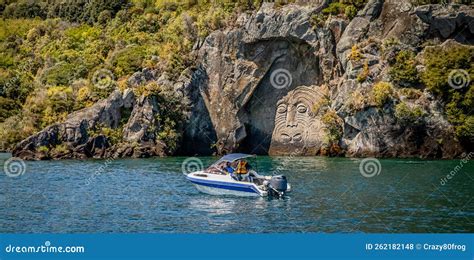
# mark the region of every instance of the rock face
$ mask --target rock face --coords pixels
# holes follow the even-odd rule
[[[26,139],[19,143],[13,153],[13,155],[27,159],[44,159],[49,157],[45,151],[48,147],[64,144],[70,152],[56,154],[56,157],[77,157],[81,158],[99,156],[109,145],[107,141],[100,135],[93,137],[89,135],[88,130],[100,125],[105,127],[114,128],[118,126],[121,116],[121,110],[125,105],[130,106],[133,96],[128,95],[124,95],[119,91],[115,91],[106,99],[99,102],[88,108],[76,112],[69,115],[65,122],[52,125],[46,128],[40,132]]]
[[[426,5],[416,8],[415,11],[416,15],[425,23],[429,25],[429,33],[431,37],[452,38],[461,42],[467,42],[474,45],[474,10],[472,6],[458,5],[440,6],[442,5]],[[456,30],[459,28],[463,28],[463,30]]]
[[[466,5],[429,5],[416,7],[408,0],[370,0],[351,21],[342,17],[329,17],[324,25],[314,25],[311,19],[329,4],[324,0],[319,6],[291,4],[276,8],[272,3],[264,3],[258,12],[241,14],[232,27],[215,31],[195,45],[196,66],[185,70],[178,79],[172,79],[156,71],[145,69],[132,75],[127,82],[131,88],[151,82],[172,89],[189,105],[188,119],[182,130],[182,138],[176,153],[185,155],[239,152],[279,155],[339,155],[354,156],[451,158],[459,156],[464,150],[454,136],[453,128],[446,119],[441,104],[426,91],[416,98],[394,98],[379,108],[366,100],[354,108],[355,97],[367,98],[375,83],[390,80],[388,73],[389,64],[398,48],[421,51],[423,42],[432,39],[439,41],[454,40],[463,44],[473,44],[474,35],[473,7]],[[92,107],[71,114],[65,122],[53,125],[21,142],[13,154],[28,159],[59,158],[111,157],[164,155],[165,146],[151,129],[161,126],[155,116],[161,113],[157,100],[150,97],[134,97],[133,91],[127,90],[123,95],[118,91]],[[124,144],[115,145],[102,135],[91,136],[88,131],[99,124],[114,129],[122,121],[127,110],[132,111],[123,129]],[[395,107],[398,102],[420,107],[424,113],[423,121],[406,125],[395,117]],[[65,144],[69,150],[47,154],[38,147]],[[382,43],[396,40],[399,47],[384,47]],[[354,47],[361,57],[353,58]],[[366,74],[361,81],[360,74]]]
[[[138,100],[131,113],[130,118],[124,127],[123,137],[125,141],[130,142],[137,142],[154,140],[156,137],[152,131],[149,131],[149,128],[158,127],[156,120],[155,115],[159,113],[157,110],[156,98],[153,97],[147,98],[143,96],[138,99]]]
[[[187,155],[210,155],[215,153],[216,151],[214,147],[217,141],[216,132],[211,120],[204,98],[204,91],[201,86],[207,84],[208,78],[206,71],[201,67],[191,69],[186,69],[181,75],[177,83],[173,85],[174,90],[186,97],[189,103],[189,114],[187,122],[183,130],[183,136],[181,144],[177,151],[178,154]]]
[[[274,122],[277,101],[283,97],[289,91],[300,85],[321,84],[325,74],[320,64],[332,63],[334,59],[330,47],[323,49],[316,33],[309,22],[309,18],[314,8],[306,7],[290,6],[283,10],[275,10],[271,4],[264,3],[262,7],[256,14],[249,16],[245,14],[238,19],[240,26],[236,29],[213,32],[205,41],[198,51],[198,58],[205,77],[199,87],[202,91],[203,99],[216,133],[218,153],[224,153],[239,150],[255,153],[267,153],[270,145]],[[314,55],[317,50],[321,55],[321,59]],[[316,59],[307,59],[312,56]]]
[[[136,103],[133,91],[126,89],[123,94],[116,89],[109,97],[89,107],[71,114],[67,118],[65,122],[52,125],[19,143],[13,152],[14,156],[31,160],[77,158],[96,158],[132,156],[137,157],[146,157],[164,154],[163,150],[164,146],[161,142],[155,143],[154,138],[147,135],[146,129],[154,124],[154,112],[153,99],[141,97]],[[127,142],[116,145],[111,144],[109,138],[100,132],[96,133],[100,128],[116,129],[125,116],[126,111],[133,108],[132,115],[126,124],[123,133],[123,139]]]
[[[381,42],[390,39],[397,39],[408,49],[418,48],[426,38],[438,37],[442,40],[452,37],[465,44],[472,40],[471,22],[473,7],[452,5],[447,7],[436,5],[414,7],[410,1],[394,1],[370,0],[349,24],[336,18],[330,18],[324,27],[314,28],[311,24],[311,15],[319,12],[321,7],[304,7],[293,5],[275,8],[267,2],[257,13],[241,15],[236,28],[213,32],[198,49],[198,61],[203,71],[199,74],[204,76],[199,85],[206,108],[216,132],[218,153],[239,151],[277,155],[292,154],[307,155],[324,154],[330,145],[329,122],[323,123],[317,111],[312,111],[313,107],[328,106],[321,111],[335,111],[341,123],[342,132],[337,146],[348,156],[418,157],[440,157],[447,158],[459,156],[464,150],[453,136],[453,129],[441,114],[440,106],[435,106],[437,101],[424,96],[419,100],[403,100],[409,104],[415,105],[423,99],[427,105],[423,106],[427,119],[423,124],[414,126],[404,125],[394,117],[395,101],[381,109],[368,104],[356,110],[347,105],[355,92],[367,93],[377,81],[389,81],[387,58],[382,57]],[[360,46],[362,57],[359,61],[349,59],[352,49],[356,45]],[[357,79],[363,70],[368,70],[367,81],[360,83]],[[452,35],[467,26],[469,30],[461,37]],[[320,91],[323,87],[328,88],[327,101],[322,101],[324,94]],[[450,24],[444,29],[443,22]]]

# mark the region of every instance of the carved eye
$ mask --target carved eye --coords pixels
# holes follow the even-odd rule
[[[287,111],[287,105],[283,104],[279,105],[277,109],[277,113],[281,113],[280,114],[288,112]]]
[[[307,109],[307,107],[305,105],[301,104],[300,103],[297,107],[297,112],[300,113],[306,113]]]

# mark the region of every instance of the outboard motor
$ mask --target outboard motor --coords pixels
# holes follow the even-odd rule
[[[275,175],[274,177],[273,175],[269,183],[269,187],[272,190],[281,197],[287,189],[288,188],[288,184],[286,176],[282,175]]]

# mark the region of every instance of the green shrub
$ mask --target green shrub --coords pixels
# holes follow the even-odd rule
[[[30,118],[20,115],[15,115],[8,118],[2,123],[0,123],[0,148],[3,150],[9,150],[13,149],[16,144],[17,143],[32,134],[37,130],[34,125],[35,121],[34,118]]]
[[[357,61],[356,62],[361,60],[362,56],[360,52],[359,48],[356,44],[351,47],[351,52],[349,54],[348,58],[353,61]]]
[[[321,119],[322,121],[325,125],[327,130],[326,137],[327,138],[326,142],[329,144],[337,143],[340,139],[342,136],[342,120],[337,114],[334,110],[329,110],[323,115]]]
[[[47,105],[51,107],[55,112],[71,112],[74,102],[73,95],[73,91],[71,87],[61,86],[56,86],[48,88],[47,95],[48,93]]]
[[[444,101],[448,121],[454,126],[457,137],[468,147],[472,145],[472,121],[474,102],[474,85],[472,82],[474,78],[474,66],[473,62],[474,48],[457,44],[447,47],[426,47],[424,53],[425,69],[421,78],[424,85],[438,97]],[[461,76],[460,80],[459,89],[454,89],[449,82],[451,72]]]
[[[421,97],[422,93],[423,92],[417,89],[409,88],[402,88],[398,90],[398,93],[402,96],[406,97],[408,99],[415,99],[415,100]]]
[[[65,144],[59,144],[57,145],[52,149],[54,153],[61,154],[68,153],[69,151],[69,149],[67,145]]]
[[[61,0],[39,1],[21,0],[16,3],[12,3],[5,7],[3,14],[4,17],[20,18],[27,18],[40,17],[44,19],[47,17],[52,18],[59,17],[72,22],[80,22],[93,23],[98,20],[98,16],[105,11],[109,11],[113,15],[119,11],[119,10],[127,5],[128,1],[126,0]]]
[[[122,141],[123,133],[122,128],[115,128],[115,129],[104,127],[105,128],[101,128],[101,133],[107,137],[107,139],[111,145],[117,144],[118,143]]]
[[[313,29],[319,28],[324,26],[325,22],[326,22],[327,16],[317,13],[319,14],[313,14],[310,18],[310,24],[312,25]]]
[[[325,16],[332,15],[343,15],[350,20],[354,18],[359,10],[363,8],[366,2],[365,0],[346,0],[342,1],[343,0],[335,2],[330,3],[328,7],[327,7],[322,10],[322,14],[327,15]]]
[[[347,18],[351,20],[357,15],[357,11],[358,11],[356,7],[352,5],[348,5],[350,6],[346,6],[345,9],[344,13]]]
[[[36,18],[34,17],[46,18],[46,11],[41,4],[36,1],[23,0],[19,0],[9,4],[5,6],[5,8],[2,14],[5,18]]]
[[[382,107],[389,101],[390,101],[393,96],[393,89],[391,84],[387,82],[379,82],[374,85],[374,86],[372,90],[372,94],[371,95],[372,101],[376,106],[381,108]]]
[[[42,78],[42,82],[48,85],[67,85],[71,84],[74,79],[79,78],[85,77],[87,74],[87,69],[83,65],[71,63],[64,62],[60,62],[44,71]]]
[[[0,19],[0,41],[5,41],[8,37],[12,36],[16,36],[22,38],[26,37],[27,34],[30,29],[41,23],[42,22],[38,19]]]
[[[367,80],[368,77],[370,72],[368,63],[366,60],[362,69],[357,77],[357,80],[360,84],[361,83]]]
[[[90,44],[99,39],[101,35],[102,31],[100,28],[95,27],[85,24],[81,24],[83,25],[75,26],[71,27],[65,30],[64,33],[65,39],[68,45],[68,48],[76,50],[83,50]]]
[[[392,81],[397,84],[403,86],[412,86],[417,85],[420,81],[416,67],[415,55],[412,51],[406,50],[401,50],[396,56],[394,64],[390,66],[389,74]]]
[[[102,25],[106,25],[106,23],[112,19],[112,14],[110,10],[105,10],[101,12],[97,18],[97,23],[101,24]]]
[[[0,96],[0,122],[4,122],[7,118],[19,113],[21,108],[21,104],[18,101]]]
[[[474,136],[474,116],[470,115],[468,117],[467,115],[463,123],[459,125],[455,128],[456,135],[463,141],[467,143],[472,143],[472,139]]]
[[[331,14],[332,15],[336,15],[343,14],[345,10],[346,5],[340,2],[331,2],[328,7],[324,8],[322,11],[323,14],[327,15]]]
[[[330,105],[330,100],[328,96],[324,96],[324,98],[321,98],[319,101],[315,102],[311,108],[311,112],[315,115],[316,115],[325,111]]]
[[[395,115],[398,120],[403,124],[406,125],[415,124],[419,124],[423,122],[423,118],[425,114],[425,112],[418,106],[413,106],[411,107],[406,104],[407,103],[401,102],[395,106]]]
[[[133,89],[134,94],[139,97],[143,96],[147,97],[148,96],[154,95],[158,95],[162,89],[161,88],[156,82],[152,82],[150,83],[138,86],[134,88]]]
[[[154,115],[158,123],[159,129],[157,129],[157,139],[163,141],[166,145],[167,153],[172,154],[178,147],[178,143],[182,136],[182,129],[186,116],[187,106],[184,100],[172,90],[168,89],[161,89],[159,93],[153,94],[157,99],[158,109],[161,113]]]
[[[464,70],[470,74],[471,80],[474,75],[474,66],[472,63],[472,58],[474,54],[474,48],[469,47],[467,46],[455,45],[448,48],[436,47],[429,47],[425,48],[424,56],[425,68],[421,78],[425,86],[432,92],[443,97],[445,100],[448,99],[453,89],[448,83],[449,79],[449,74],[454,70]],[[460,91],[465,91],[466,89]]]
[[[449,122],[453,124],[455,129],[456,134],[459,139],[469,147],[472,143],[472,128],[472,119],[473,115],[472,106],[474,99],[471,95],[467,94],[463,96],[459,93],[453,93],[451,96],[451,102],[447,103],[445,107],[447,116]],[[470,92],[474,92],[474,87],[471,87]]]
[[[88,135],[91,137],[96,137],[100,135],[101,135],[105,136],[110,145],[114,145],[120,143],[123,139],[123,128],[124,127],[120,126],[116,128],[111,128],[103,125],[99,125],[92,129],[88,129]]]
[[[280,7],[286,5],[290,3],[294,3],[296,1],[294,0],[276,0],[274,1],[275,3],[275,7]]]
[[[181,136],[177,131],[175,122],[168,118],[167,118],[163,121],[164,125],[160,127],[160,131],[158,132],[157,139],[163,141],[166,145],[166,149],[168,154],[172,154],[178,147],[178,143]]]
[[[12,99],[19,103],[23,103],[28,95],[32,92],[34,88],[34,84],[32,76],[28,71],[13,71],[9,70],[6,74],[2,74],[0,69],[0,96],[7,98]]]
[[[400,45],[401,44],[398,38],[390,37],[388,38],[383,40],[382,45],[382,53],[385,54],[387,50],[394,46]]]
[[[39,122],[40,127],[43,128],[54,123],[61,122],[65,120],[67,115],[73,111],[74,105],[73,91],[71,87],[61,86],[56,86],[48,88],[47,92],[47,96],[43,99],[41,98],[37,100],[36,104],[38,113],[41,115]]]
[[[46,153],[48,153],[50,149],[46,146],[39,146],[36,150],[36,151]]]
[[[143,61],[145,57],[145,52],[143,48],[139,46],[130,46],[120,51],[112,58],[111,63],[114,69],[114,74],[118,77],[129,75],[136,71],[140,69]]]
[[[218,8],[215,8],[210,10],[204,15],[200,16],[199,15],[197,20],[196,25],[198,29],[198,35],[202,38],[206,37],[209,33],[222,27],[223,27],[225,18],[226,18],[226,14],[223,10]]]

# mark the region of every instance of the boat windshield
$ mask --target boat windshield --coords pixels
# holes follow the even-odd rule
[[[234,170],[236,168],[237,162],[243,159],[251,157],[255,157],[255,155],[236,153],[238,154],[229,154],[224,156],[220,159],[208,167],[208,168],[204,171],[208,173],[223,174],[227,174],[228,172],[225,167],[231,166]],[[230,165],[227,164],[229,163]]]

